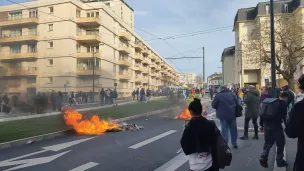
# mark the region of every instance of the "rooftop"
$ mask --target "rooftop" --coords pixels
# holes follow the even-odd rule
[[[223,61],[223,59],[228,56],[234,56],[235,52],[235,46],[233,46],[225,48],[222,54],[221,61],[222,63]]]

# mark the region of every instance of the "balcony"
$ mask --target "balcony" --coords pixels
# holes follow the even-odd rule
[[[137,50],[141,51],[144,50],[144,45],[142,43],[138,42],[134,44],[136,45],[133,47]]]
[[[76,74],[80,76],[93,76],[93,67],[77,67]],[[95,67],[94,74],[95,75],[99,75],[99,77],[102,73],[100,68],[99,67]]]
[[[154,68],[155,70],[156,66],[155,64],[151,64],[150,66],[153,70]]]
[[[19,32],[21,33],[13,34],[5,34],[1,35],[0,39],[0,43],[5,43],[22,42],[33,41],[37,41],[39,40],[39,36],[38,36],[37,32]]]
[[[142,81],[143,84],[148,84],[148,78],[143,78]]]
[[[151,55],[150,58],[152,61],[156,61],[156,56],[155,55]]]
[[[123,66],[127,66],[128,67],[132,66],[132,64],[129,60],[125,59],[122,59],[118,60],[118,65]]]
[[[119,37],[124,40],[129,41],[131,40],[131,36],[128,34],[130,33],[128,33],[124,30],[120,30],[119,33]]]
[[[39,21],[38,16],[34,15],[35,16],[21,15],[20,16],[10,17],[2,18],[0,21],[0,27],[12,26],[21,25],[35,25],[39,24]]]
[[[89,33],[82,32],[78,32],[76,38],[76,40],[82,43],[87,44],[98,44],[102,42],[102,40],[100,34],[97,32],[87,32]]]
[[[156,73],[151,72],[150,75],[152,77],[156,77]]]
[[[22,52],[16,53],[11,52],[7,53],[0,53],[0,60],[8,60],[23,59],[37,59],[38,57],[38,53],[35,51],[31,52],[33,53],[20,53]]]
[[[143,60],[143,56],[142,58],[141,54],[135,54],[135,55],[134,59],[138,61],[142,61]]]
[[[132,76],[130,75],[132,74],[120,72],[117,76],[119,80],[127,80],[131,79]]]
[[[138,65],[136,65],[133,67],[134,71],[140,71],[141,72],[142,71],[142,67]]]
[[[145,55],[149,55],[149,50],[147,49],[145,49],[141,52]]]
[[[140,77],[136,77],[135,79],[135,83],[141,83],[142,82],[142,78]]]
[[[143,59],[142,63],[147,64],[149,64],[149,60],[147,58],[143,58]]]
[[[149,72],[149,70],[148,69],[143,67],[142,70],[143,75],[144,74],[148,74]]]
[[[93,53],[91,52],[77,52],[76,55],[77,58],[92,58],[93,57]],[[99,52],[95,52],[94,55],[94,57],[99,58],[100,58],[100,53]]]
[[[156,70],[159,71],[161,70],[161,67],[158,65],[156,65]]]
[[[38,74],[38,68],[36,67],[24,67],[20,68],[11,68],[7,69],[7,68],[0,71],[0,76],[6,77],[19,76],[37,76]]]
[[[127,54],[130,54],[130,51],[128,46],[124,44],[120,43],[119,46],[119,52]]]
[[[97,17],[77,17],[75,20],[76,23],[82,26],[89,27],[97,27],[102,25],[101,20],[102,19],[98,17],[100,16],[95,16]]]

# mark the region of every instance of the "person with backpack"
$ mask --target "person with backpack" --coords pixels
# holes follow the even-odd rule
[[[219,171],[216,149],[216,125],[202,116],[202,106],[200,100],[196,98],[190,103],[188,108],[192,117],[184,131],[180,142],[185,155],[189,156],[189,164],[192,171],[196,170],[211,171]]]
[[[271,98],[271,96],[268,92],[268,88],[267,86],[263,86],[261,89],[260,104],[265,100],[263,99],[270,98]],[[260,129],[263,133],[264,128],[263,119],[260,115],[260,119],[259,126],[260,124]]]
[[[263,151],[259,160],[262,167],[267,168],[268,168],[268,158],[269,152],[273,145],[276,143],[277,149],[276,160],[278,168],[279,167],[284,167],[288,165],[284,159],[284,157],[285,137],[282,125],[283,121],[286,126],[286,118],[288,107],[288,102],[289,94],[286,92],[282,92],[279,97],[280,98],[267,98],[262,102],[261,109],[260,113],[263,118],[264,122],[264,136],[265,142],[263,147]]]
[[[302,75],[298,80],[298,84],[300,92],[296,97],[294,106],[293,106],[288,115],[287,120],[285,131],[286,135],[290,138],[298,138],[298,144],[296,157],[294,165],[294,171],[300,171],[304,170],[304,133],[303,131],[304,127],[303,122],[304,124],[304,117],[303,113],[304,109],[304,75]]]
[[[215,97],[213,101],[212,102],[212,108],[216,109],[216,117],[220,120],[221,128],[221,132],[223,137],[227,144],[228,144],[229,140],[228,135],[228,131],[230,130],[231,141],[234,148],[237,149],[238,147],[237,143],[238,135],[236,119],[236,115],[237,97],[232,93],[228,90],[226,86],[221,86],[219,89],[220,91]]]
[[[260,95],[258,91],[256,90],[255,86],[251,85],[247,88],[249,88],[249,90],[244,100],[245,105],[246,103],[245,115],[244,134],[240,139],[244,140],[248,140],[248,132],[250,119],[251,120],[254,126],[254,132],[255,134],[253,138],[254,139],[258,140],[258,127],[257,120],[259,116],[260,99]]]
[[[288,101],[288,105],[291,105],[289,104],[293,105],[294,103],[295,97],[294,93],[290,90],[288,85],[285,86],[284,85],[281,89],[281,93],[283,90],[283,92],[287,92],[289,96]]]

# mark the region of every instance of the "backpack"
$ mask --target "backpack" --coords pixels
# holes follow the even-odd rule
[[[232,154],[231,150],[223,138],[220,131],[215,124],[214,120],[213,122],[215,127],[216,143],[215,147],[216,153],[216,159],[218,167],[218,168],[223,169],[227,166],[230,166],[232,159]]]
[[[273,119],[275,116],[276,111],[279,106],[279,99],[277,98],[267,98],[263,100],[260,106],[260,115],[263,119],[268,120]]]

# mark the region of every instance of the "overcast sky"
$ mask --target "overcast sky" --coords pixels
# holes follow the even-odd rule
[[[205,47],[206,65],[206,76],[211,75],[212,73],[221,71],[221,55],[225,47],[233,46],[235,41],[234,38],[234,33],[232,30],[234,18],[238,9],[256,6],[260,0],[124,0],[135,10],[135,31],[145,39],[162,56],[165,58],[174,56],[177,57],[183,56],[178,54],[195,49],[197,50],[184,55],[184,56],[202,56],[202,52],[201,47]],[[202,59],[186,59],[182,60],[167,60],[180,72],[186,73],[184,72],[202,74]],[[150,33],[158,37],[165,37],[192,32],[205,31],[209,29],[209,33],[178,39],[169,39],[165,41],[161,40],[150,40],[156,38],[145,32]],[[8,0],[0,0],[0,5],[9,4]],[[23,2],[29,0],[11,0],[15,2]],[[219,27],[221,31],[214,32]]]
[[[206,66],[206,76],[213,74],[211,73],[221,71],[221,63],[220,61],[222,52],[225,47],[234,46],[234,33],[232,29],[234,18],[238,9],[256,6],[260,0],[124,0],[135,10],[135,27],[139,28],[159,37],[166,37],[185,33],[208,30],[212,30],[225,27],[222,31],[208,33],[196,36],[173,40],[171,39],[166,40],[171,46],[162,40],[152,41],[147,41],[164,57],[171,57],[184,52],[205,46]],[[199,74],[202,74],[202,59],[195,59],[187,60],[168,60],[179,72],[191,72]],[[146,40],[150,40],[156,38],[135,28],[136,32]],[[188,54],[184,56],[202,56],[202,49]]]

